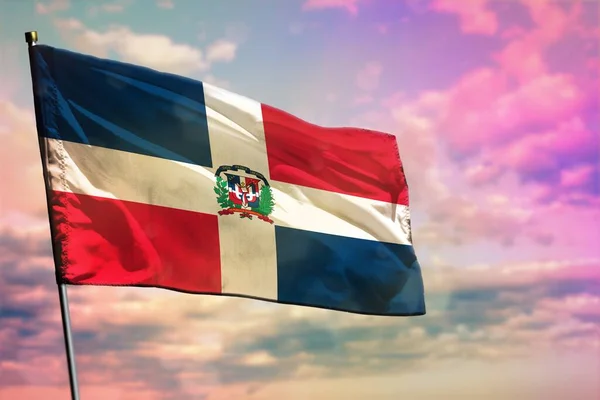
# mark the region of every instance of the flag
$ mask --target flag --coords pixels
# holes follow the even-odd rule
[[[203,82],[138,66],[99,58],[42,45],[32,47],[32,68],[34,92],[58,284],[154,287],[191,293],[248,297],[281,303],[376,315],[421,315],[425,313],[424,291],[420,267],[412,245],[407,185],[394,135],[355,128],[325,128],[307,122],[281,110]]]

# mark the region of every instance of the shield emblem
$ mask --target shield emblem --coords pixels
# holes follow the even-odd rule
[[[259,179],[230,174],[225,174],[227,178],[229,195],[229,199],[235,204],[247,208],[255,209],[259,207],[260,198]]]
[[[256,217],[260,220],[273,224],[275,221],[268,217],[273,211],[275,204],[273,197],[273,192],[267,180],[262,174],[247,167],[239,165],[222,165],[217,170],[215,174],[215,184],[214,191],[217,196],[216,201],[222,209],[217,213],[221,216],[238,214],[241,218],[251,220]]]

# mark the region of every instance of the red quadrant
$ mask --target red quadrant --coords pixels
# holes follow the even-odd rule
[[[275,108],[263,104],[262,109],[271,180],[282,182],[404,205],[408,205],[408,191],[394,135],[354,128],[326,128],[311,124]]]
[[[63,283],[82,285],[128,285],[151,286],[193,292],[221,293],[220,253],[217,216],[151,205],[62,192],[53,192],[52,207],[52,222],[56,229],[55,244],[63,271]]]

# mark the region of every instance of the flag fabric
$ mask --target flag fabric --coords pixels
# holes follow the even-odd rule
[[[357,128],[325,128],[307,122],[278,109],[203,82],[138,66],[99,58],[39,44],[32,49],[32,68],[41,149],[45,170],[55,265],[58,284],[155,287],[200,294],[240,296],[282,303],[377,315],[425,315],[424,291],[421,270],[412,245],[407,185],[395,136]]]

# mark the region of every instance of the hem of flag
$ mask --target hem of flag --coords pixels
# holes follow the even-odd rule
[[[34,87],[34,101],[38,103],[36,110],[37,135],[40,148],[46,197],[50,227],[52,252],[55,265],[55,276],[57,284],[65,284],[66,265],[68,265],[68,249],[71,226],[66,222],[65,230],[59,233],[56,227],[56,206],[63,210],[67,209],[64,200],[54,195],[54,189],[52,185],[52,177],[49,171],[48,144],[46,138],[53,136],[60,141],[58,160],[63,161],[66,156],[57,122],[59,111],[58,89],[51,79],[46,79],[45,72],[40,66],[46,63],[40,54],[36,54],[37,67],[32,72],[35,77],[33,84],[43,81],[46,86],[42,98],[41,91]],[[61,186],[60,190],[69,191],[69,186],[66,176],[67,171],[64,162],[59,163],[60,176],[56,177]],[[69,214],[64,214],[58,223],[63,223],[68,221]],[[53,70],[54,66],[51,62],[48,68]]]
[[[93,286],[116,287],[130,287],[168,290],[181,293],[188,294],[240,298],[285,305],[307,307],[324,310],[336,311],[354,314],[369,316],[396,317],[402,317],[421,316],[426,315],[426,310],[424,305],[422,311],[397,313],[399,312],[381,313],[354,310],[350,310],[346,308],[341,308],[298,302],[289,302],[236,293],[216,292],[205,292],[191,291],[165,286],[136,283],[128,284],[90,283],[80,282],[82,283],[74,283],[64,279],[58,284],[64,284],[74,286]]]

